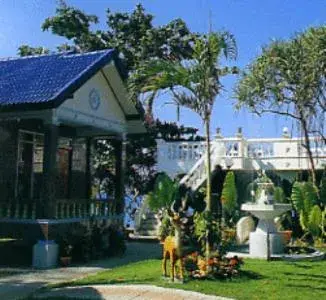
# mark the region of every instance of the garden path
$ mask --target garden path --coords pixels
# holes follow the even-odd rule
[[[131,242],[127,244],[127,249],[125,255],[121,257],[116,257],[103,260],[94,261],[86,264],[68,267],[69,268],[60,268],[45,270],[37,270],[30,268],[26,268],[22,269],[18,268],[0,268],[0,299],[4,299],[8,300],[13,299],[21,299],[26,297],[40,288],[48,284],[52,284],[74,280],[96,273],[103,270],[112,268],[134,262],[148,259],[161,257],[161,245],[157,243],[151,243]],[[5,275],[9,273],[9,277]]]
[[[85,286],[62,288],[52,290],[49,292],[37,295],[34,299],[47,299],[57,297],[70,297],[74,299],[93,299],[124,300],[138,299],[139,300],[232,300],[229,298],[219,297],[206,295],[196,292],[187,291],[176,289],[159,287],[148,285],[95,285],[91,286]]]

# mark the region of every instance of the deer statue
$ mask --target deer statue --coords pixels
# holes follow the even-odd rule
[[[170,209],[168,210],[168,214],[170,218],[170,221],[174,229],[174,236],[169,235],[166,238],[163,245],[163,257],[162,266],[163,276],[167,277],[166,263],[168,258],[170,259],[170,278],[172,282],[175,281],[175,277],[178,276],[181,282],[183,282],[184,274],[183,258],[187,251],[187,249],[183,247],[182,243],[183,237],[183,230],[188,224],[189,218],[188,220],[189,206],[188,202],[192,196],[193,197],[192,191],[183,185],[179,186],[179,193],[175,200],[172,204]],[[177,262],[179,262],[179,274],[176,273],[177,267]]]
[[[179,277],[180,281],[183,281],[183,271],[182,248],[182,244],[181,240],[182,236],[181,229],[182,222],[181,218],[179,214],[175,212],[169,212],[171,222],[175,230],[174,236],[169,235],[166,238],[163,245],[163,257],[162,266],[163,276],[167,278],[167,273],[166,266],[168,257],[170,260],[170,278],[173,283],[175,279],[177,267],[177,263],[179,260]]]

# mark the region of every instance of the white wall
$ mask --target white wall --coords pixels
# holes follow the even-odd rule
[[[125,119],[124,113],[119,105],[118,101],[107,82],[102,72],[100,71],[90,79],[80,88],[74,93],[73,98],[67,100],[56,110],[57,116],[60,122],[82,126],[89,126],[108,131],[121,133],[126,131],[127,123]],[[89,101],[90,95],[94,90],[99,95],[100,101],[100,106],[96,109],[92,108]]]

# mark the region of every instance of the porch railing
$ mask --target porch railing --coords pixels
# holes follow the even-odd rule
[[[53,207],[53,217],[56,219],[82,218],[97,217],[111,217],[114,213],[113,201],[96,200],[78,199],[61,199],[56,201]],[[0,203],[0,218],[4,219],[38,219],[39,217],[37,214],[37,203],[35,202],[28,203],[14,202],[9,202],[7,203]]]

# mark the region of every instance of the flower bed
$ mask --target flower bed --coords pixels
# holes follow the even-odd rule
[[[211,278],[230,278],[234,276],[238,276],[240,268],[243,263],[242,259],[235,256],[231,258],[223,257],[218,254],[212,254],[210,258],[207,260],[202,256],[197,253],[199,252],[195,252],[185,257],[185,268],[188,273],[189,277],[198,279]]]

